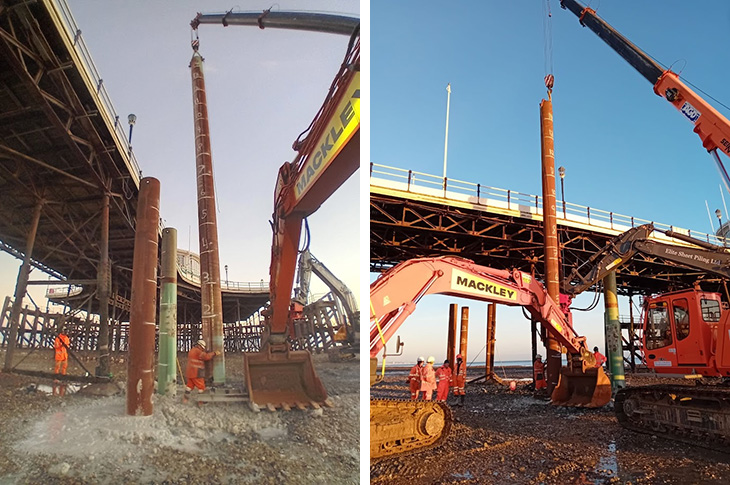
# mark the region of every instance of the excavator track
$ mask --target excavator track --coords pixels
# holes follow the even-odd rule
[[[721,387],[661,385],[623,388],[617,392],[614,403],[616,416],[620,424],[630,430],[654,435],[726,453],[730,452],[730,389]]]
[[[386,399],[375,399],[370,401],[370,455],[371,461],[396,455],[400,455],[436,447],[443,443],[448,435],[453,421],[453,415],[450,407],[446,404],[441,402],[392,400]]]

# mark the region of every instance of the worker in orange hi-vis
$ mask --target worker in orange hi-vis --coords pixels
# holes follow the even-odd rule
[[[412,367],[410,371],[408,380],[410,389],[411,397],[412,400],[416,400],[418,399],[421,383],[421,374],[422,368],[424,364],[424,358],[419,356],[417,360],[417,364]]]
[[[193,389],[198,388],[200,392],[205,391],[204,368],[204,361],[209,361],[214,357],[221,354],[221,351],[210,352],[206,352],[206,342],[201,339],[197,343],[189,352],[186,367],[186,386],[183,398],[183,404],[188,402]]]
[[[598,347],[597,346],[593,348],[594,352],[594,357],[596,362],[595,365],[596,368],[602,367],[603,364],[607,362],[607,358],[602,354],[599,351]]]
[[[422,377],[420,390],[423,394],[423,399],[429,401],[432,399],[433,391],[437,389],[436,382],[436,377],[433,365],[435,361],[435,357],[429,356],[426,364],[422,370]]]
[[[456,358],[456,364],[454,369],[453,386],[454,390],[453,392],[454,396],[458,398],[458,402],[454,405],[463,407],[465,398],[466,369],[466,365],[462,359],[462,355],[458,354]]]
[[[68,363],[68,350],[70,347],[70,339],[66,334],[64,328],[61,328],[58,334],[54,340],[55,362],[54,373],[59,374],[66,375]]]
[[[537,354],[533,363],[533,377],[536,391],[543,389],[547,389],[547,385],[544,370],[544,364],[542,361],[542,356],[539,354]]]
[[[449,361],[450,360],[446,359],[441,367],[438,368],[436,372],[437,384],[437,396],[436,400],[441,402],[445,402],[447,400],[451,381],[452,372]]]

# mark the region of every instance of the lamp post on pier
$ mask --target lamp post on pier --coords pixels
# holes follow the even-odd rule
[[[133,127],[136,122],[137,118],[135,114],[129,114],[128,117],[129,129],[128,152],[128,156],[131,157],[132,147],[132,137]]]
[[[564,219],[566,219],[566,209],[564,193],[564,186],[565,168],[561,165],[558,170],[559,172],[560,181],[561,185],[561,195],[563,211]]]
[[[719,228],[717,233],[718,237],[722,237],[723,241],[723,246],[726,246],[726,233],[723,232],[722,214],[720,209],[716,209],[715,214],[717,217],[719,221]]]
[[[451,92],[450,83],[448,83],[446,88],[447,92],[447,109],[446,118],[445,141],[444,155],[443,174],[443,187],[446,191],[446,177],[447,159],[448,137],[449,122],[450,100],[450,96]]]

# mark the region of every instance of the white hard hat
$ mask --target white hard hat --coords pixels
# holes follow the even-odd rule
[[[420,356],[417,358],[417,362],[423,362],[424,360],[425,359],[421,356]]]
[[[207,348],[205,340],[201,339],[199,341],[198,339],[197,345],[201,346],[204,350],[205,349]]]
[[[435,361],[435,357],[433,356],[429,356],[427,362],[430,363],[434,363]]]
[[[541,361],[542,357],[541,354],[536,354],[535,358],[536,360],[540,359]]]

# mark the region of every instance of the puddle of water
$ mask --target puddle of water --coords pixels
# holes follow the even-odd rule
[[[608,445],[608,455],[601,457],[595,467],[595,471],[601,475],[606,475],[612,477],[618,477],[618,463],[616,453],[616,445],[614,441],[611,441]],[[594,485],[598,485],[604,483],[601,479],[594,481]]]
[[[56,384],[54,383],[53,385],[41,384],[33,386],[37,392],[42,392],[49,395],[57,395],[62,396],[68,394],[72,394],[77,392],[86,386],[75,383],[62,383]]]

